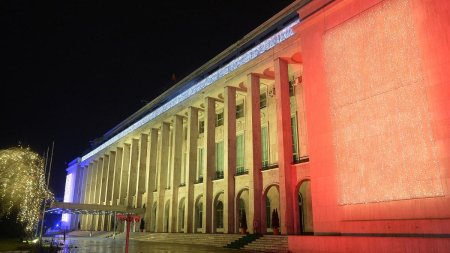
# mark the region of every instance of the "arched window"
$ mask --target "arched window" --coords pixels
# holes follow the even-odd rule
[[[220,201],[217,203],[216,210],[216,227],[219,228],[223,228],[223,205],[222,201]]]
[[[179,212],[179,220],[178,218],[179,222],[179,226],[180,230],[184,231],[184,226],[185,206],[184,201],[183,199],[180,203]]]
[[[202,228],[203,226],[202,222],[203,210],[203,203],[201,202],[198,203],[197,212],[197,219],[198,223],[197,228]]]

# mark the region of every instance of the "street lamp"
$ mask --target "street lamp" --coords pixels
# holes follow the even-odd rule
[[[117,219],[121,220],[122,221],[126,221],[126,238],[125,253],[128,253],[129,242],[130,224],[132,221],[139,222],[140,220],[140,216],[138,215],[133,215],[129,213],[127,214],[118,214],[116,215]]]

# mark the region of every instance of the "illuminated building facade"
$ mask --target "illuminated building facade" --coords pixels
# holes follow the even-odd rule
[[[317,249],[341,252],[413,252],[428,249],[432,252],[444,252],[450,248],[450,199],[448,195],[450,182],[450,26],[449,20],[450,3],[442,1],[398,0],[316,0],[295,2],[243,38],[239,45],[233,45],[106,134],[102,143],[71,165],[78,176],[70,177],[74,202],[145,207],[146,232],[220,233],[238,233],[239,219],[245,211],[250,234],[257,223],[257,232],[271,233],[271,214],[276,208],[280,216],[280,233],[289,235],[289,247],[291,251],[312,252]],[[87,215],[78,217],[82,229],[112,230],[112,218],[104,215]],[[293,236],[308,234],[315,236]]]

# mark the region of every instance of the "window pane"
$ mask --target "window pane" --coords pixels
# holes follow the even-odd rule
[[[244,116],[244,104],[242,103],[236,106],[236,118],[240,118]]]
[[[244,136],[245,135],[241,134],[236,137],[236,171],[238,174],[243,172],[244,170]]]
[[[265,108],[267,105],[267,98],[266,93],[262,93],[261,95],[260,93],[260,109]]]
[[[200,121],[199,124],[199,133],[204,133],[204,121]]]
[[[269,162],[269,158],[268,139],[268,128],[269,127],[265,126],[261,128],[261,136],[262,154],[262,166],[263,168],[268,166]]]
[[[202,178],[203,176],[202,177],[203,169],[203,148],[199,148],[198,151],[198,162],[197,160],[198,166],[198,170],[197,172],[198,178]]]
[[[216,127],[224,125],[223,124],[224,120],[223,116],[224,118],[224,113],[222,112],[217,114],[216,115]]]
[[[293,156],[294,162],[295,162],[299,160],[298,145],[298,138],[297,127],[297,123],[296,116],[292,116],[291,119],[292,137],[293,152]]]
[[[223,172],[224,162],[223,164],[224,159],[223,161],[224,156],[223,151],[223,141],[216,143],[216,171],[220,171]]]

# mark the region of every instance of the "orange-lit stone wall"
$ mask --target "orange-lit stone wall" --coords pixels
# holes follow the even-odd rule
[[[305,17],[295,30],[301,41],[301,50],[303,62],[303,80],[305,87],[305,100],[314,220],[315,234],[342,233],[399,235],[397,234],[450,234],[450,200],[449,196],[450,172],[450,1],[400,0],[338,0],[331,2],[324,0],[316,0],[299,10],[300,17]],[[316,12],[312,6],[319,6],[323,3],[330,3]]]
[[[391,0],[382,3],[326,31],[323,38],[326,82],[330,98],[330,108],[332,120],[333,138],[337,167],[338,200],[340,204],[353,204],[439,196],[443,196],[443,187],[440,178],[440,167],[436,152],[436,143],[431,130],[428,100],[426,94],[419,48],[408,0]]]

